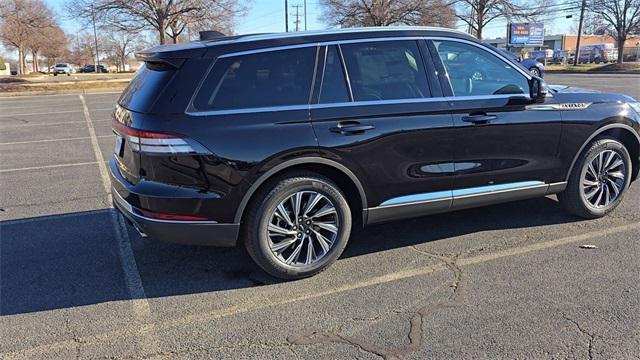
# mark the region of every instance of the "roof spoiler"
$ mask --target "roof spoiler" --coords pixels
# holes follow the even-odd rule
[[[218,31],[213,31],[209,30],[211,31],[200,31],[199,33],[200,41],[204,41],[217,39],[223,37],[227,36],[226,35]]]

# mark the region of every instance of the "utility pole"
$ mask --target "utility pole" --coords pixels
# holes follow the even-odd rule
[[[289,32],[288,14],[288,0],[285,0],[285,32]]]
[[[582,33],[584,18],[584,14],[586,6],[586,0],[582,0],[580,15],[578,29],[577,39],[576,44],[576,48],[573,65],[576,66],[578,65],[580,52],[580,46]]]
[[[96,51],[95,72],[99,74],[99,64],[100,66],[99,59],[99,54],[97,38],[97,34],[95,20],[95,13],[93,3],[91,6],[94,36],[95,47]]]
[[[301,22],[299,18],[300,16],[299,10],[301,6],[302,5],[298,4],[292,6],[296,9],[295,18],[294,25],[295,23],[295,30],[296,32],[300,31],[300,30],[299,26]]]
[[[307,0],[304,0],[304,30],[307,31]]]

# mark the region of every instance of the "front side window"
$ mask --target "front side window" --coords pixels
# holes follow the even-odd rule
[[[506,62],[489,52],[469,44],[451,41],[437,41],[433,42],[445,67],[455,96],[501,95],[508,94],[528,94],[529,87],[527,78],[515,69],[513,65]]]
[[[361,43],[341,45],[353,95],[354,101],[365,101],[424,98],[430,96],[426,74],[416,41],[383,41],[381,42]]]
[[[194,106],[199,110],[222,110],[297,105],[308,105],[310,93],[317,48],[313,47],[306,47],[297,49],[270,51],[219,59],[195,99]]]

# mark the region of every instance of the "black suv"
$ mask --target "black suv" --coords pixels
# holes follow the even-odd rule
[[[463,33],[443,29],[402,27],[238,36],[152,48],[136,55],[145,63],[120,98],[114,114],[115,152],[110,164],[115,205],[143,236],[186,244],[233,246],[242,242],[255,261],[268,273],[288,280],[317,274],[336,260],[346,246],[352,227],[552,194],[571,212],[587,219],[603,216],[618,206],[631,182],[638,177],[640,154],[640,105],[628,96],[568,88],[551,87],[492,48]]]

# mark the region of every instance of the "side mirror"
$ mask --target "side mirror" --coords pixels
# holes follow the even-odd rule
[[[530,97],[534,103],[543,103],[548,93],[548,89],[545,82],[539,77],[533,76],[530,82]]]

